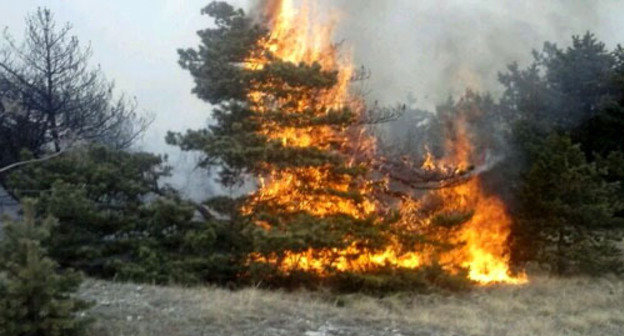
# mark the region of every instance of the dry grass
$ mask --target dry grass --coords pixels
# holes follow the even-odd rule
[[[336,296],[324,293],[269,291],[252,288],[236,291],[214,288],[187,289],[170,287],[142,286],[88,280],[83,287],[81,296],[97,301],[97,305],[88,313],[98,319],[93,328],[93,335],[172,335],[305,335],[310,336],[333,335],[597,335],[624,335],[624,280],[613,278],[590,279],[586,278],[557,279],[537,276],[529,285],[519,287],[509,286],[498,286],[479,288],[467,293],[448,295],[397,295],[380,299],[359,295]]]

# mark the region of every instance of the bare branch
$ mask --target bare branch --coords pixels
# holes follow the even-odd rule
[[[16,162],[7,166],[0,168],[0,174],[6,173],[7,172],[18,167],[30,164],[42,162],[52,159],[61,155],[66,152],[66,149],[43,157],[41,158],[34,159]]]
[[[371,108],[365,110],[361,120],[359,123],[365,125],[371,125],[385,123],[397,120],[403,116],[406,110],[406,106],[403,104],[392,108],[388,107],[380,107],[376,101]]]
[[[138,114],[136,101],[114,96],[114,84],[107,80],[98,67],[91,67],[88,63],[92,54],[90,46],[81,47],[77,38],[71,35],[71,25],[57,26],[50,10],[40,9],[26,17],[26,29],[23,42],[19,44],[5,31],[4,44],[0,46],[0,99],[17,103],[20,113],[3,112],[0,116],[0,166],[19,161],[19,154],[22,149],[28,149],[36,155],[43,153],[52,146],[58,151],[62,150],[61,143],[68,133],[80,140],[105,144],[117,148],[127,148],[145,131],[150,121]]]

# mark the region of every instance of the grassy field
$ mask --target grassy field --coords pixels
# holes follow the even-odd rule
[[[420,295],[412,294],[396,295],[380,299],[361,295],[332,295],[328,293],[299,291],[292,293],[251,288],[235,291],[218,288],[186,288],[146,286],[89,280],[83,285],[80,296],[98,302],[87,314],[98,319],[90,334],[95,336],[164,335],[170,336],[227,335],[299,335],[312,336],[335,335],[494,335],[624,335],[624,280],[615,278],[570,278],[564,279],[537,277],[525,286],[499,286],[481,287],[466,293],[449,295],[435,294]]]

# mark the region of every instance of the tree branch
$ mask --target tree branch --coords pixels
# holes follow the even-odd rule
[[[57,152],[56,152],[47,156],[40,158],[22,161],[16,162],[7,166],[0,168],[0,174],[2,174],[9,171],[10,170],[17,168],[21,166],[30,164],[34,163],[43,162],[54,158],[59,156],[65,152],[67,150],[62,150]]]

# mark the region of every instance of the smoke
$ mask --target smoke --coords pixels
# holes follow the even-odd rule
[[[378,101],[384,106],[399,102],[430,111],[450,95],[457,97],[467,88],[499,94],[501,89],[497,81],[497,73],[505,70],[506,64],[516,61],[525,66],[531,59],[531,49],[540,48],[545,40],[565,45],[573,34],[581,34],[588,30],[597,33],[598,38],[612,45],[624,38],[624,23],[617,14],[624,12],[624,2],[614,1],[557,0],[553,1],[533,0],[522,1],[506,0],[467,1],[463,0],[356,0],[319,0],[314,3],[318,11],[326,10],[331,17],[337,11],[338,17],[335,35],[336,41],[343,41],[345,52],[351,53],[356,64],[366,66],[371,71],[371,78],[365,84],[370,92],[366,98],[370,101]],[[176,167],[175,184],[197,200],[208,196],[233,192],[219,188],[202,170],[195,168],[195,156],[175,153],[169,155]],[[252,0],[244,8],[255,18],[267,17],[282,0]],[[393,124],[390,133],[397,137],[408,137],[408,126],[423,120],[422,116],[410,115],[401,123]],[[492,166],[489,161],[485,166],[476,168],[489,170]],[[237,7],[242,1],[230,2]],[[194,37],[187,29],[184,34]],[[180,42],[174,46],[187,46]],[[493,154],[497,163],[501,159]],[[399,130],[402,124],[407,129]]]
[[[546,40],[566,45],[573,34],[582,34],[589,30],[596,33],[599,39],[611,45],[624,40],[624,24],[618,14],[624,12],[624,2],[604,0],[555,0],[551,1],[535,0],[518,1],[512,0],[441,0],[318,0],[313,3],[319,12],[326,9],[328,16],[338,15],[335,36],[337,42],[343,41],[344,51],[352,54],[355,63],[370,69],[371,77],[366,83],[367,101],[379,101],[383,105],[392,105],[398,102],[407,103],[413,113],[400,122],[390,125],[390,133],[396,138],[409,137],[410,125],[423,120],[423,110],[431,111],[450,96],[458,97],[467,89],[492,92],[496,98],[502,91],[497,79],[498,72],[504,71],[508,64],[514,61],[526,66],[531,60],[531,50],[540,48]],[[253,0],[245,7],[252,17],[271,20],[270,14],[281,4],[281,0]],[[182,183],[190,189],[195,189],[190,181],[198,180],[199,171],[189,168]],[[476,169],[482,172],[489,169],[502,158],[492,153],[492,160]],[[211,184],[199,189],[213,193],[223,193],[218,186]],[[426,135],[410,134],[425,139]],[[417,114],[415,108],[421,109]]]
[[[254,1],[250,7],[249,14],[254,18],[260,20],[265,20],[270,22],[276,19],[272,16],[278,13],[279,6],[281,6],[282,0],[257,0],[259,1]]]
[[[407,95],[412,93],[420,107],[431,109],[450,95],[459,96],[467,88],[499,94],[501,89],[497,82],[497,73],[505,70],[507,64],[518,61],[522,66],[530,61],[531,50],[540,48],[545,40],[565,45],[572,35],[582,34],[589,30],[596,33],[599,39],[611,44],[624,39],[620,14],[624,9],[624,3],[616,1],[564,0],[553,1],[533,0],[520,1],[510,0],[467,1],[463,0],[405,0],[389,1],[367,0],[338,0],[333,2],[342,13],[336,36],[351,46],[356,63],[370,69],[372,76],[370,80],[371,93],[368,99],[375,100],[388,104],[406,100]]]
[[[408,155],[418,157],[428,150],[441,154],[436,148],[443,147],[443,142],[432,114],[440,104],[445,104],[450,96],[457,99],[468,90],[491,93],[496,100],[502,93],[503,87],[498,81],[498,73],[506,71],[507,65],[516,62],[523,68],[532,61],[532,50],[541,49],[545,41],[555,42],[563,48],[570,43],[572,35],[581,35],[588,31],[595,33],[599,39],[611,47],[624,39],[624,24],[620,16],[624,9],[624,2],[604,0],[593,1],[585,0],[528,1],[502,0],[467,1],[463,0],[405,0],[387,1],[365,0],[356,1],[344,0],[321,0],[325,6],[332,6],[341,12],[336,34],[337,41],[344,41],[356,64],[370,69],[371,77],[367,83],[367,101],[390,105],[407,102],[408,110],[401,120],[375,128],[383,155]],[[479,173],[485,173],[501,162],[510,148],[501,129],[492,124],[486,127],[479,125],[471,130],[473,140],[481,144],[479,151],[489,150],[496,159],[478,168]]]

